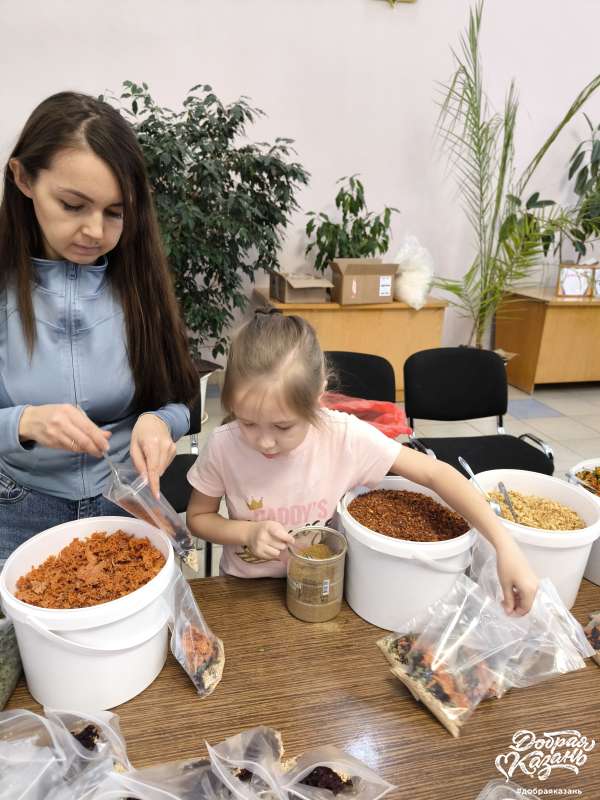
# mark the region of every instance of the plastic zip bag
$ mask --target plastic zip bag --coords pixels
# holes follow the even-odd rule
[[[590,619],[588,623],[584,628],[584,632],[591,647],[594,652],[592,657],[600,666],[600,611],[597,611],[590,614]]]
[[[521,787],[514,783],[509,781],[504,781],[497,779],[489,782],[480,793],[475,800],[522,800],[525,796]]]
[[[281,776],[281,780],[283,792],[303,800],[331,800],[340,793],[345,798],[349,797],[358,800],[377,800],[395,788],[366,765],[357,759],[332,745],[311,750],[303,754],[289,772]]]
[[[395,439],[399,436],[411,434],[412,430],[407,423],[406,417],[402,408],[393,402],[361,399],[334,392],[325,392],[321,399],[321,406],[326,408],[351,414],[372,425],[390,438]]]
[[[176,659],[190,678],[200,696],[205,697],[212,693],[221,679],[225,662],[224,646],[221,640],[215,636],[206,623],[193,595],[191,588],[178,570],[171,589],[171,632],[170,649]]]
[[[276,798],[283,800],[277,777],[280,771],[280,763],[283,753],[283,746],[280,733],[274,729],[263,726],[258,726],[231,737],[213,748],[206,742],[206,745],[213,770],[219,779],[231,792],[235,797],[247,800]]]
[[[0,611],[0,711],[4,708],[16,686],[18,682],[22,669],[20,656],[13,624],[12,620],[3,617]]]
[[[414,619],[402,626],[403,634],[384,637],[378,644],[388,659],[392,652],[391,647],[395,638],[397,655],[392,671],[407,687],[414,697],[425,705],[454,737],[458,737],[462,727],[482,700],[493,696],[500,697],[505,691],[504,671],[521,633],[506,615],[501,606],[465,575],[461,575],[448,594],[430,607],[427,621],[420,620],[421,632],[412,630]]]
[[[134,516],[158,528],[168,535],[175,551],[192,570],[197,571],[201,568],[199,551],[195,549],[191,534],[181,518],[161,493],[158,499],[153,495],[147,478],[139,475],[131,468],[113,465],[111,472],[111,479],[103,494],[106,498]]]
[[[120,728],[118,716],[108,711],[99,711],[92,713],[82,713],[70,711],[44,708],[44,713],[49,723],[53,725],[57,736],[63,744],[63,749],[75,751],[72,761],[89,762],[109,756],[117,770],[125,771],[133,768],[127,756],[126,744]]]
[[[593,655],[593,650],[582,627],[565,606],[551,581],[546,578],[540,580],[535,600],[529,612],[521,617],[510,617],[511,622],[520,632],[520,638],[514,647],[512,656],[504,671],[504,677],[508,686],[519,688],[531,686],[558,675],[585,668],[584,659]],[[477,542],[474,554],[472,571],[477,575],[477,582],[487,594],[501,604],[502,591],[498,578],[495,552],[488,543],[482,540]]]

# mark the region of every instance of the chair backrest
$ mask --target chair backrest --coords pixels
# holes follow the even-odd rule
[[[376,355],[344,351],[325,351],[326,360],[334,375],[327,389],[333,391],[338,391],[349,396],[372,400],[379,400],[395,402],[396,398],[395,376],[393,367],[387,359]]]
[[[411,420],[418,418],[423,419],[451,421],[503,415],[507,412],[508,397],[506,369],[502,358],[495,352],[468,347],[441,347],[417,352],[407,359],[404,366],[404,399],[406,416]]]

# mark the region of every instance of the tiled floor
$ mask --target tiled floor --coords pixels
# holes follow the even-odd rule
[[[554,451],[556,477],[564,477],[565,472],[579,461],[600,456],[600,383],[594,384],[556,385],[536,388],[533,396],[528,395],[513,387],[509,387],[509,409],[504,421],[506,431],[515,436],[529,431],[550,444]],[[416,432],[424,436],[465,436],[496,432],[496,418],[484,418],[463,422],[416,422]],[[207,395],[208,420],[203,427],[200,439],[200,448],[212,430],[220,424],[223,415],[220,406],[217,386],[209,384]],[[218,574],[219,546],[214,546],[213,551],[213,575]],[[178,452],[189,452],[189,440],[185,436],[178,445]]]

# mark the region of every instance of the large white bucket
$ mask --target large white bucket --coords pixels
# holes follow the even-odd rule
[[[84,519],[55,526],[29,539],[12,553],[0,575],[0,596],[6,615],[13,619],[28,687],[34,698],[42,705],[57,708],[70,708],[90,712],[112,708],[131,699],[152,683],[162,669],[166,658],[169,611],[167,597],[176,567],[171,545],[166,535],[143,521],[116,516]],[[50,556],[57,553],[75,538],[85,538],[96,532],[112,533],[120,529],[139,537],[146,537],[165,555],[166,563],[157,576],[136,591],[114,601],[80,609],[45,609],[22,602],[14,596],[17,580]]]
[[[450,541],[422,543],[396,539],[370,530],[362,525],[349,514],[347,507],[356,496],[370,490],[363,487],[347,492],[338,507],[339,519],[348,540],[345,593],[347,602],[356,613],[368,622],[387,630],[397,630],[402,623],[425,610],[428,605],[445,595],[470,562],[470,551],[477,534],[472,530]],[[396,476],[385,478],[377,488],[383,489],[416,491],[429,496],[445,505],[439,496],[424,487]]]
[[[574,510],[584,521],[587,527],[573,531],[549,531],[527,527],[502,518],[503,524],[522,548],[530,564],[538,576],[550,578],[567,608],[571,608],[575,601],[593,544],[600,534],[600,505],[587,490],[557,478],[538,473],[521,470],[499,469],[480,473],[475,477],[483,489],[489,492],[497,490],[499,480],[503,482],[507,489],[556,501]]]
[[[584,577],[594,583],[600,586],[600,537],[592,546],[586,567],[584,573]],[[568,479],[574,483],[572,476],[583,470],[592,470],[600,465],[600,458],[581,461],[569,470]],[[590,495],[600,504],[600,496],[594,494],[590,491]]]

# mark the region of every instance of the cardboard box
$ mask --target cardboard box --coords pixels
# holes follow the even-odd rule
[[[294,273],[272,272],[270,276],[270,298],[283,303],[324,303],[329,302],[328,290],[334,285],[327,279],[313,275],[300,273]]]
[[[337,259],[331,263],[333,279],[332,301],[345,305],[352,304],[365,304],[388,303],[393,302],[393,281],[397,268],[397,264],[383,263],[378,259]]]

